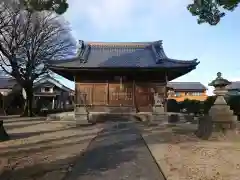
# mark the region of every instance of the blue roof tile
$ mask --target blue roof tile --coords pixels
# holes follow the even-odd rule
[[[80,41],[80,47],[78,53],[78,57],[72,59],[60,61],[54,61],[58,64],[54,64],[57,66],[73,68],[81,67],[84,68],[94,68],[98,67],[107,68],[112,68],[116,67],[117,68],[121,67],[130,68],[136,67],[137,68],[160,68],[185,67],[198,64],[197,60],[186,61],[182,61],[168,58],[165,53],[162,45],[162,41],[148,42],[128,42],[126,43],[122,42],[118,43],[94,42],[86,42]]]

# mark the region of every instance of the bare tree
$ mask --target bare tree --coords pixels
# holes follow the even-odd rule
[[[48,61],[60,59],[73,55],[75,51],[75,42],[71,36],[68,24],[61,18],[50,12],[29,12],[17,6],[12,6],[2,3],[0,7],[0,66],[4,72],[14,77],[19,85],[26,91],[26,102],[24,114],[32,117],[33,81],[49,72],[45,65]]]

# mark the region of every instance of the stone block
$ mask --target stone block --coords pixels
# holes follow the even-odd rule
[[[90,124],[89,119],[89,114],[86,109],[85,107],[76,107],[75,110],[75,117],[76,125],[86,125]]]
[[[140,121],[144,122],[148,122],[151,121],[152,117],[152,113],[138,113],[135,115]]]
[[[166,113],[165,112],[164,107],[162,106],[154,106],[153,109],[153,113],[160,114]]]
[[[185,114],[184,117],[185,121],[190,122],[194,122],[194,115]]]
[[[162,113],[163,114],[157,113],[153,113],[152,116],[152,120],[155,121],[162,121],[166,120],[167,117],[166,114]]]
[[[207,140],[211,137],[213,130],[213,123],[211,117],[206,115],[207,116],[203,116],[199,118],[198,127],[197,131],[195,132],[196,136],[202,139]]]
[[[50,114],[48,115],[46,120],[49,121],[74,121],[75,117],[75,116],[74,112],[61,112],[63,113]]]
[[[180,121],[180,118],[178,114],[172,114],[168,116],[168,122],[171,123],[176,123]]]

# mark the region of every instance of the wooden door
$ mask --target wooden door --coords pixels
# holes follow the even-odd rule
[[[149,87],[143,84],[144,85],[139,84],[141,85],[136,85],[135,92],[135,97],[136,107],[138,111],[143,112],[147,112],[152,111],[153,99],[153,93],[151,91],[151,87]]]
[[[95,83],[93,86],[93,105],[106,105],[107,103],[107,83]]]
[[[133,90],[132,83],[124,83],[122,87],[123,87],[122,89],[120,83],[109,83],[109,105],[114,106],[133,106]]]

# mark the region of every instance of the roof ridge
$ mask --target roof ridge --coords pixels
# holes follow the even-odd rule
[[[148,42],[105,42],[89,41],[84,41],[82,42],[86,45],[88,45],[92,47],[104,47],[102,46],[111,48],[115,47],[117,48],[130,47],[141,47],[143,48],[151,45],[156,42],[156,41]],[[162,40],[157,41],[160,42],[162,43]]]

